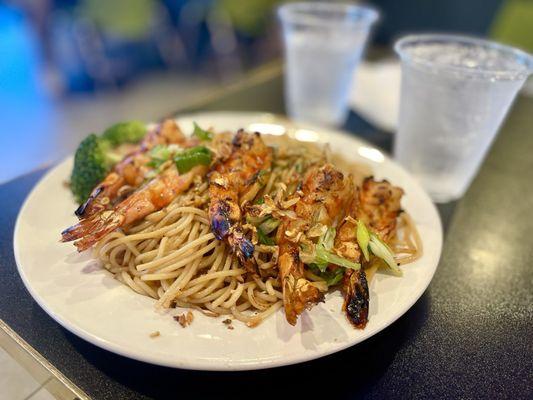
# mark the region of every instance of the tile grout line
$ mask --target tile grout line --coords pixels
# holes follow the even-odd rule
[[[25,398],[24,400],[28,400],[33,396],[39,391],[44,388],[44,387],[53,377],[51,376],[38,387],[26,397]]]
[[[28,355],[51,375],[51,378],[55,378],[60,383],[78,399],[90,399],[80,388],[64,375],[54,366],[32,347],[14,331],[0,318],[0,329],[19,346],[20,349]]]

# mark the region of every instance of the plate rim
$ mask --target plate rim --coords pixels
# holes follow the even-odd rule
[[[342,342],[336,342],[327,349],[319,352],[304,352],[289,359],[285,358],[262,360],[257,360],[252,363],[246,361],[227,363],[215,362],[203,359],[179,361],[171,362],[149,354],[139,354],[129,351],[120,344],[114,343],[100,337],[80,327],[64,318],[48,306],[42,297],[37,294],[23,268],[20,259],[21,250],[16,239],[19,234],[21,222],[21,216],[29,205],[31,199],[42,183],[73,158],[71,153],[52,167],[38,180],[27,195],[18,213],[13,233],[13,250],[18,272],[26,288],[36,303],[54,320],[70,332],[96,346],[116,354],[139,361],[171,368],[211,371],[238,371],[255,370],[279,367],[297,364],[321,358],[335,353],[356,345],[374,336],[394,323],[401,317],[406,314],[427,290],[433,279],[441,259],[443,242],[443,231],[441,219],[436,207],[427,193],[413,176],[387,154],[384,154],[386,160],[396,168],[408,175],[421,190],[431,208],[438,226],[438,240],[436,244],[438,249],[438,257],[427,279],[427,283],[390,319],[375,327],[374,332],[368,336]],[[227,117],[236,116],[240,118],[259,119],[267,116],[286,125],[291,124],[297,127],[313,129],[319,132],[332,132],[356,140],[360,144],[381,151],[377,146],[357,136],[353,136],[343,130],[319,126],[303,122],[290,120],[287,116],[267,112],[247,111],[199,111],[173,116],[177,120],[201,116],[206,119],[215,116],[223,116]]]

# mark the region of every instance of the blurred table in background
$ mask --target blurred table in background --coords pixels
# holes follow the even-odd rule
[[[303,364],[263,371],[218,373],[177,370],[150,365],[124,358],[96,347],[72,335],[49,317],[30,297],[17,273],[12,248],[13,227],[21,202],[45,171],[37,171],[0,186],[0,203],[4,207],[0,219],[0,266],[4,274],[0,284],[0,317],[12,330],[11,335],[25,340],[29,349],[39,354],[76,386],[94,399],[162,398],[179,395],[206,398],[264,397],[270,391],[300,398],[313,398],[320,394],[334,398],[533,398],[533,350],[531,346],[531,333],[533,329],[533,270],[531,266],[533,251],[529,237],[533,227],[533,186],[531,182],[533,138],[533,98],[519,97],[471,188],[463,199],[455,203],[438,206],[445,229],[445,242],[439,267],[429,288],[413,307],[395,323],[366,341],[339,353]],[[281,69],[278,63],[258,70],[242,81],[210,94],[170,115],[216,110],[284,112]],[[390,150],[392,135],[377,130],[355,114],[351,114],[345,128],[386,150]]]
[[[5,134],[0,135],[0,183],[27,172],[55,162],[71,153],[82,138],[93,131],[99,131],[117,120],[133,118],[152,120],[204,94],[214,86],[243,78],[249,69],[281,56],[275,7],[283,0],[136,0],[16,1],[0,2],[0,118]],[[370,52],[380,46],[390,49],[392,41],[404,33],[426,31],[453,31],[489,37],[532,51],[533,26],[530,22],[533,11],[533,2],[528,0],[402,0],[370,0],[381,12],[382,16],[371,41]],[[15,157],[14,148],[26,148],[25,157]]]

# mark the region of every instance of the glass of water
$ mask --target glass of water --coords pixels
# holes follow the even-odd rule
[[[395,158],[419,179],[435,202],[446,202],[460,198],[465,192],[476,173],[515,97],[533,68],[533,58],[525,52],[489,41],[456,35],[440,35],[429,34],[403,37],[394,45],[402,63],[402,75],[399,126],[394,149]]]
[[[292,3],[283,5],[277,10],[282,24],[285,49],[285,97],[287,110],[290,117],[324,125],[337,126],[345,122],[348,114],[348,97],[353,73],[359,62],[369,35],[370,28],[378,17],[378,12],[371,8],[349,4],[318,2]]]

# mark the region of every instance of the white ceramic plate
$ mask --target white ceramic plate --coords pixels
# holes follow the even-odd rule
[[[294,328],[288,324],[281,310],[258,327],[251,329],[236,321],[233,330],[228,330],[221,318],[215,319],[196,313],[194,322],[185,330],[170,317],[183,311],[178,309],[156,313],[153,300],[135,293],[115,280],[94,262],[87,253],[78,254],[72,244],[59,243],[60,231],[77,221],[73,213],[75,205],[63,182],[69,177],[73,158],[67,159],[49,172],[36,186],[28,197],[19,214],[14,233],[14,250],[19,272],[30,294],[48,314],[68,330],[97,346],[122,355],[147,362],[172,367],[208,370],[242,370],[272,367],[302,362],[324,356],[361,342],[387,327],[407,311],[422,294],[429,284],[437,267],[442,245],[442,229],[436,209],[424,191],[410,175],[376,149],[356,138],[339,132],[309,128],[295,131],[299,139],[328,141],[333,149],[352,159],[370,164],[377,178],[387,178],[407,192],[402,204],[415,220],[424,244],[424,256],[418,261],[404,267],[404,277],[400,278],[385,274],[377,274],[370,287],[371,300],[369,322],[365,330],[356,330],[350,326],[341,310],[342,299],[339,293],[327,296],[326,301],[303,314]],[[185,131],[191,131],[193,120],[204,126],[212,126],[219,130],[234,130],[256,124],[250,129],[282,132],[287,122],[268,114],[246,113],[204,113],[179,118],[178,122]],[[153,340],[148,335],[157,330],[162,334]]]

